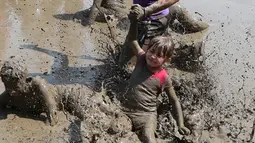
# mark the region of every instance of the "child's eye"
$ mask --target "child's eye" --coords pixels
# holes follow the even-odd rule
[[[163,57],[163,54],[159,53],[158,52],[157,57]]]

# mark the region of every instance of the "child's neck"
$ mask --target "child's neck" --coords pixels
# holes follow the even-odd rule
[[[150,67],[147,63],[147,68],[153,73],[159,72],[162,68],[162,66],[156,67]]]

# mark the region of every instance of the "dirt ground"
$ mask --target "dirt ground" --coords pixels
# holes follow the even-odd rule
[[[254,28],[255,4],[253,0],[249,0],[242,2],[235,0],[226,0],[216,1],[204,0],[197,3],[186,0],[180,2],[192,13],[196,16],[200,14],[210,24],[209,34],[206,44],[206,51],[205,72],[196,75],[183,72],[173,72],[185,81],[192,80],[187,85],[188,87],[195,86],[199,94],[195,91],[187,95],[180,95],[181,100],[185,110],[185,114],[193,117],[187,117],[188,119],[197,119],[188,125],[197,127],[194,137],[190,136],[186,137],[186,141],[192,138],[193,142],[209,142],[213,143],[222,142],[249,142],[255,142],[255,136],[252,140],[252,128],[255,115],[255,100],[254,96],[255,92],[254,79],[255,75],[254,68],[255,64],[254,35],[255,30]],[[92,1],[82,0],[73,1],[63,0],[46,0],[42,1],[38,0],[0,0],[0,57],[1,63],[13,56],[27,63],[29,73],[34,76],[38,75],[46,78],[49,83],[56,85],[60,84],[71,85],[77,83],[86,86],[91,90],[97,91],[102,79],[98,78],[106,74],[105,67],[105,61],[107,57],[105,50],[105,42],[111,43],[107,37],[109,33],[107,25],[99,23],[87,28],[67,18],[77,11],[88,8],[92,3]],[[71,116],[72,120],[68,120],[63,112],[60,112],[60,121],[56,126],[51,127],[47,124],[44,114],[38,117],[34,117],[29,115],[25,116],[21,113],[11,112],[8,114],[7,119],[0,119],[0,143],[31,142],[80,142],[84,141],[82,135],[77,135],[82,128],[76,125],[81,123]],[[159,136],[166,139],[170,136],[169,129],[173,125],[169,124],[171,117],[165,118],[167,113],[163,112],[159,117]],[[53,16],[57,14],[66,14],[66,20],[57,19]],[[0,89],[4,91],[3,83],[0,83]],[[187,93],[184,87],[179,93]],[[119,38],[126,37],[122,33]],[[195,121],[197,125],[192,125]],[[183,137],[176,134],[179,138]],[[209,99],[214,96],[213,100]]]

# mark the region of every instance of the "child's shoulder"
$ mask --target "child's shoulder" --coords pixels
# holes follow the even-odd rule
[[[159,73],[160,87],[163,88],[172,86],[171,75],[172,75],[171,72],[167,71],[164,69],[162,69]]]
[[[161,77],[166,77],[170,75],[172,73],[167,72],[163,67],[159,72],[155,73],[157,75]]]
[[[170,76],[168,72],[163,68],[158,72],[156,74],[155,72],[154,76],[159,79],[160,83],[163,84],[166,82],[168,82],[170,80]]]

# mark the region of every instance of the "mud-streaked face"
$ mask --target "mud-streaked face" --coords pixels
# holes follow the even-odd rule
[[[9,77],[8,81],[3,77],[1,76],[3,82],[5,86],[6,91],[12,96],[17,96],[21,94],[22,89],[20,88],[23,88],[19,85],[21,85],[20,81],[21,83],[20,79],[10,79]]]
[[[159,48],[154,47],[150,47],[152,48],[148,48],[150,49],[146,51],[146,61],[148,65],[149,66],[153,68],[160,67],[165,63],[166,59],[166,57],[164,57],[164,55],[162,51],[156,50]]]

